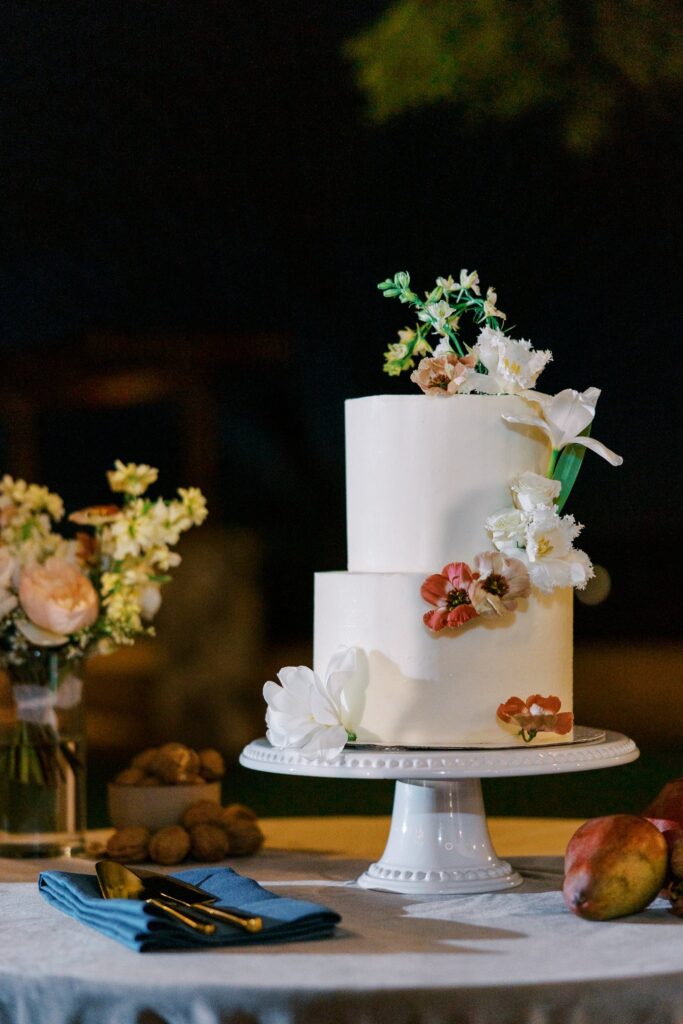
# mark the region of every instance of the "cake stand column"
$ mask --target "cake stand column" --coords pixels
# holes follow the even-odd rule
[[[380,860],[372,864],[357,880],[362,888],[417,894],[458,894],[487,892],[513,888],[523,881],[508,862],[499,860],[492,845],[487,825],[480,780],[476,777],[448,780],[397,780],[390,831],[386,847]]]

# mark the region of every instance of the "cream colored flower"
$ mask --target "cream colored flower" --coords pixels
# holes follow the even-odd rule
[[[601,392],[599,388],[592,387],[581,393],[567,388],[553,397],[533,392],[521,394],[531,405],[530,414],[523,416],[503,415],[504,419],[509,422],[536,426],[548,436],[554,450],[558,451],[571,444],[581,445],[590,449],[614,466],[620,466],[623,462],[623,458],[592,437],[580,434],[594,420],[596,404]]]
[[[438,277],[436,281],[437,286],[441,288],[443,292],[448,293],[458,290],[458,285],[450,274],[448,278]],[[460,287],[462,287],[461,283]]]
[[[552,354],[549,350],[539,351],[532,349],[530,342],[523,339],[515,340],[497,329],[486,326],[481,331],[473,351],[485,367],[491,380],[482,382],[489,390],[492,383],[499,394],[519,394],[534,387],[540,373],[552,358]]]
[[[517,557],[518,549],[524,546],[526,539],[526,532],[528,521],[527,513],[515,508],[506,508],[488,517],[485,525],[487,530],[490,534],[495,547],[503,553]]]
[[[543,592],[548,593],[559,587],[575,587],[582,590],[594,573],[590,560],[584,552],[573,547],[573,542],[583,527],[570,515],[561,517],[551,508],[538,508],[531,516],[527,527],[526,546],[526,557],[519,555],[527,565],[532,584]]]
[[[477,271],[469,272],[465,269],[460,270],[460,280],[459,285],[461,289],[471,290],[478,296],[480,295],[479,278]]]
[[[107,471],[107,477],[110,488],[113,492],[122,492],[134,496],[140,496],[147,490],[149,486],[158,479],[158,469],[145,464],[125,463],[117,459],[114,470]]]
[[[497,294],[493,288],[489,287],[484,302],[484,315],[487,317],[493,317],[504,320],[506,319],[506,314],[496,308],[497,298]]]
[[[441,300],[438,302],[429,304],[418,312],[418,318],[423,321],[430,323],[437,334],[446,334],[446,326],[456,314],[455,310],[451,308],[445,300]]]
[[[540,506],[552,507],[561,492],[561,482],[530,471],[526,471],[514,478],[511,484],[511,489],[515,506],[525,512],[531,512]]]
[[[200,525],[204,522],[208,515],[208,511],[205,498],[200,489],[195,487],[188,488],[179,488],[178,493],[187,512],[194,525]]]
[[[339,754],[349,739],[354,739],[355,728],[350,717],[350,711],[345,691],[353,681],[358,669],[355,649],[340,647],[331,658],[323,682],[310,668],[303,666],[282,668],[278,674],[280,685],[270,681],[264,685],[263,694],[268,706],[266,715],[267,738],[275,748],[296,748],[303,757],[330,760]]]

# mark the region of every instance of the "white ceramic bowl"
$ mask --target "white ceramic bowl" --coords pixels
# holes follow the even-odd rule
[[[185,810],[191,805],[202,800],[209,800],[217,803],[221,802],[221,783],[217,781],[200,784],[184,785],[135,786],[112,783],[108,784],[108,808],[111,824],[117,829],[133,825],[144,825],[152,831],[172,825],[179,824]]]

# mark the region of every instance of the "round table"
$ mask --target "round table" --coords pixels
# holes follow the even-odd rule
[[[350,818],[282,819],[263,822],[269,843],[262,855],[228,863],[275,891],[324,903],[339,911],[343,919],[336,938],[310,943],[138,955],[59,913],[40,898],[34,882],[39,869],[93,871],[93,860],[40,862],[0,861],[0,898],[4,921],[0,934],[0,1022],[123,1024],[128,1021],[149,1024],[321,1024],[385,1024],[512,1024],[558,1022],[576,1024],[680,1024],[683,1020],[683,920],[672,917],[662,900],[642,914],[615,922],[593,923],[577,919],[564,906],[560,891],[563,864],[558,856],[528,856],[531,851],[559,854],[579,822],[495,819],[489,822],[494,843],[523,877],[523,885],[511,891],[449,897],[415,896],[363,890],[353,882],[368,859],[381,853],[389,819]]]

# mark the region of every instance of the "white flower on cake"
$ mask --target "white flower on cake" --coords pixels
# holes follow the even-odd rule
[[[496,548],[506,554],[516,556],[518,550],[525,545],[528,517],[526,513],[516,508],[506,508],[488,517],[485,526],[491,537]]]
[[[531,471],[526,471],[514,478],[510,485],[515,506],[522,511],[531,512],[540,506],[551,507],[559,496],[561,489],[561,482],[541,475]]]
[[[552,358],[552,354],[549,350],[537,351],[532,348],[530,342],[523,339],[517,340],[505,335],[502,331],[487,326],[480,333],[473,352],[488,372],[488,378],[485,374],[476,386],[478,390],[490,393],[520,394],[534,387],[540,373]]]
[[[521,395],[533,406],[530,414],[521,416],[503,415],[504,419],[509,422],[535,426],[542,430],[550,439],[554,452],[558,452],[570,444],[582,445],[590,449],[614,466],[620,466],[624,460],[597,440],[581,434],[593,421],[597,401],[601,393],[600,389],[592,387],[581,393],[571,389],[566,389],[551,397],[535,392]]]
[[[573,542],[583,527],[570,515],[561,517],[552,508],[540,507],[529,516],[526,534],[526,550],[516,554],[527,566],[532,584],[543,593],[550,593],[558,587],[574,587],[582,590],[594,573],[590,560],[584,552],[573,547]]]
[[[279,685],[271,681],[264,685],[263,694],[268,706],[266,718],[268,740],[275,748],[296,748],[303,757],[330,760],[338,755],[349,740],[355,739],[355,733],[350,718],[350,711],[345,691],[358,673],[356,649],[341,647],[331,657],[323,682],[311,668],[304,666],[282,668],[278,673]]]
[[[446,293],[452,292],[457,290],[462,286],[455,282],[451,274],[448,278],[440,277],[436,278],[436,285]]]

